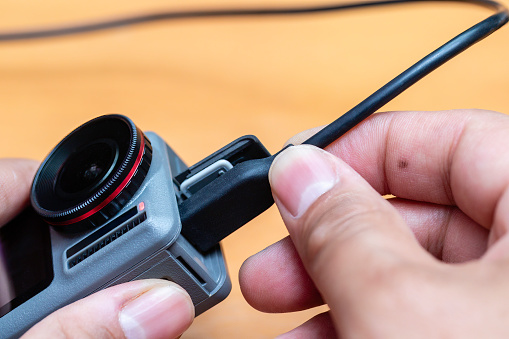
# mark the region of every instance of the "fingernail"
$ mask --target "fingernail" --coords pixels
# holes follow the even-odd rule
[[[333,187],[338,182],[339,178],[337,174],[333,156],[326,152],[313,146],[304,145],[302,146],[293,146],[286,150],[275,159],[269,174],[269,178],[273,192],[277,198],[294,217],[299,217],[305,213],[309,207],[322,195]]]
[[[183,333],[192,322],[194,315],[194,311],[193,306],[188,296],[179,287],[169,285],[155,287],[127,303],[121,311],[119,317],[119,321],[122,328],[127,339],[171,338],[177,337]]]

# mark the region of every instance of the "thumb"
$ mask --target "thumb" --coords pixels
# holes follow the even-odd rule
[[[269,174],[273,195],[298,252],[309,274],[332,311],[344,306],[348,301],[355,303],[352,299],[365,293],[361,289],[371,282],[380,282],[381,277],[388,276],[390,280],[398,265],[405,262],[431,262],[431,257],[422,249],[405,223],[389,202],[384,199],[359,175],[344,162],[330,154],[313,146],[304,145],[290,147],[279,155],[274,161]]]
[[[141,280],[115,286],[101,291],[67,306],[53,313],[32,328],[22,337],[23,339],[40,338],[123,338],[131,339],[138,338],[150,339],[155,338],[178,338],[191,324],[194,317],[194,306],[188,294],[179,286],[171,282],[163,280]]]

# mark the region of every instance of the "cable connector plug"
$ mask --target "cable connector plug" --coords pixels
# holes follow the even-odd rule
[[[182,202],[178,205],[182,224],[182,235],[201,251],[207,251],[227,236],[266,210],[274,203],[268,178],[268,173],[274,158],[254,136],[247,136],[238,139],[200,162],[175,178],[175,182],[180,188]]]

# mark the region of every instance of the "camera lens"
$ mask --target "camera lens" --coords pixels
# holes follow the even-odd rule
[[[92,120],[79,127],[62,140],[47,157],[41,165],[36,175],[32,186],[31,197],[33,207],[46,221],[64,231],[79,231],[99,226],[117,214],[135,193],[141,185],[149,169],[152,155],[150,143],[143,133],[138,129],[130,119],[120,115],[107,115]]]
[[[57,179],[56,188],[56,193],[65,198],[71,198],[77,194],[86,194],[91,192],[106,179],[113,169],[118,157],[118,147],[113,141],[105,140],[104,141],[94,142],[86,146],[73,154],[67,159],[62,168]]]

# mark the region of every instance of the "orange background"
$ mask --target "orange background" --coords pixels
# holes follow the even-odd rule
[[[120,113],[130,116],[142,130],[157,131],[189,165],[194,163],[241,135],[254,134],[273,152],[277,151],[287,138],[302,130],[332,121],[417,60],[456,34],[487,16],[491,12],[471,5],[430,3],[293,17],[210,19],[156,23],[84,35],[35,41],[0,44],[0,133],[0,157],[29,157],[41,160],[58,141],[75,127],[96,116],[108,113]],[[500,31],[453,60],[388,104],[383,110],[437,110],[457,108],[483,108],[509,113],[509,26]],[[237,272],[246,258],[286,235],[286,231],[276,211],[272,208],[223,242],[234,288],[226,301],[199,317],[183,338],[254,338],[273,337],[296,326],[323,309],[284,315],[263,314],[251,308],[243,299],[238,286]],[[56,0],[34,1],[19,0],[0,2],[0,30],[8,30],[80,22],[160,10],[234,6],[265,6],[316,3],[311,1],[232,1],[189,0],[185,3],[174,1],[89,0],[85,2]]]

